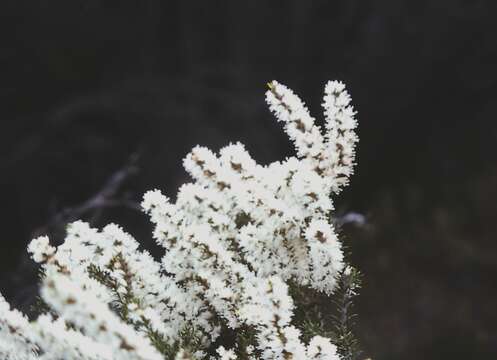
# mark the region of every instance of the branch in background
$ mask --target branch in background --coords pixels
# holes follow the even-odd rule
[[[126,181],[131,177],[137,174],[138,170],[137,163],[140,157],[140,153],[136,152],[130,156],[126,164],[111,175],[111,176],[97,193],[79,205],[71,207],[67,207],[55,213],[46,224],[35,229],[31,234],[31,238],[49,234],[54,244],[60,244],[65,236],[65,231],[67,224],[75,221],[84,217],[88,217],[88,221],[93,224],[97,222],[101,217],[105,209],[118,207],[131,209],[141,211],[140,204],[132,199],[129,195],[121,192]],[[35,275],[37,271],[37,267],[33,261],[29,258],[28,253],[24,253],[16,270],[9,280],[17,287],[22,283],[22,288],[11,301],[19,308],[29,313],[31,313],[38,290],[36,283],[39,279]]]
[[[339,225],[352,224],[358,227],[362,227],[366,225],[367,221],[366,216],[360,213],[351,211],[351,212],[346,213],[336,219],[336,221]]]
[[[104,209],[116,207],[122,207],[140,211],[141,208],[138,202],[134,201],[126,194],[119,196],[119,193],[123,185],[127,180],[138,172],[138,168],[137,164],[139,157],[139,153],[134,153],[123,167],[115,172],[98,192],[90,198],[79,205],[72,207],[67,207],[56,213],[52,217],[46,224],[36,229],[32,233],[32,238],[52,232],[59,233],[60,230],[65,228],[67,224],[91,214],[89,221],[92,225],[100,218]]]

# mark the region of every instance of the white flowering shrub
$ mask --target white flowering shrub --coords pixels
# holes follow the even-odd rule
[[[227,145],[218,155],[199,145],[182,162],[194,181],[180,187],[175,203],[156,190],[145,193],[142,205],[155,227],[153,236],[165,252],[160,262],[139,248],[139,243],[119,226],[111,224],[99,231],[80,221],[69,224],[64,244],[54,248],[45,236],[32,241],[27,249],[42,269],[41,297],[43,304],[39,317],[30,321],[0,298],[0,358],[5,359],[268,359],[353,359],[354,342],[344,320],[327,320],[320,309],[315,310],[316,299],[332,297],[339,311],[348,310],[357,286],[355,270],[346,265],[342,248],[333,225],[331,197],[345,187],[353,171],[356,123],[349,96],[342,83],[334,81],[326,83],[324,100],[325,130],[317,125],[304,104],[291,90],[273,80],[265,96],[269,106],[295,145],[297,156],[265,166],[258,165],[240,143]],[[327,329],[328,323],[337,325]]]

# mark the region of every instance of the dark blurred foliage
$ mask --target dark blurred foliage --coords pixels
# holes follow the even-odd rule
[[[257,160],[267,163],[293,153],[289,143],[263,102],[266,81],[277,78],[305,98],[318,117],[322,88],[326,79],[341,79],[347,83],[359,114],[361,142],[358,151],[358,168],[350,186],[337,201],[338,212],[354,211],[366,214],[368,224],[362,227],[344,226],[343,233],[355,264],[364,274],[364,289],[357,307],[360,318],[357,330],[365,351],[375,359],[489,359],[497,356],[497,236],[497,154],[496,150],[497,42],[496,2],[492,0],[386,1],[351,0],[335,1],[113,1],[46,1],[2,0],[0,7],[2,17],[0,141],[2,291],[15,303],[25,307],[31,297],[36,273],[22,266],[26,244],[36,231],[62,210],[90,199],[134,152],[141,153],[140,172],[122,186],[136,201],[146,189],[158,187],[173,197],[177,186],[187,179],[180,160],[197,142],[217,149],[227,142],[241,140]],[[102,211],[94,223],[99,226],[111,220],[122,223],[152,249],[148,220],[137,211],[118,207]]]

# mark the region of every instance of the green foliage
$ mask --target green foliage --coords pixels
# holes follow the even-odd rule
[[[202,346],[201,340],[196,330],[192,327],[187,327],[181,331],[180,336],[181,341],[177,341],[172,345],[167,343],[158,332],[154,331],[147,322],[145,324],[148,330],[148,335],[154,347],[162,354],[163,354],[166,360],[175,360],[178,353],[181,349],[184,351],[185,355],[192,355],[196,352],[200,350]]]
[[[317,292],[310,288],[296,286],[293,282],[290,286],[291,294],[295,301],[296,307],[294,322],[297,326],[302,329],[304,341],[309,341],[313,336],[318,335],[331,338],[343,360],[359,360],[362,353],[358,341],[353,332],[356,315],[353,310],[353,303],[354,299],[358,294],[361,284],[361,273],[356,269],[349,266],[339,274],[337,288],[331,298],[323,294]]]
[[[362,352],[360,349],[358,341],[354,335],[353,331],[356,315],[353,311],[353,299],[358,295],[358,291],[361,286],[361,273],[356,269],[349,266],[340,274],[338,286],[333,297],[333,303],[336,305],[337,313],[332,315],[333,337],[339,353],[343,360],[358,360]]]

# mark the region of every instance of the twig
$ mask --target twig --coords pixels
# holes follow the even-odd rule
[[[122,168],[115,172],[99,191],[90,198],[79,205],[72,207],[67,207],[58,212],[44,225],[34,230],[32,233],[33,238],[50,232],[50,230],[59,229],[69,223],[81,218],[89,213],[94,212],[89,221],[91,223],[96,222],[105,208],[118,207],[123,207],[135,210],[140,210],[140,205],[136,202],[126,197],[120,198],[116,197],[119,191],[126,180],[137,173],[138,169],[136,164],[140,155],[136,153],[131,156],[126,164]]]

